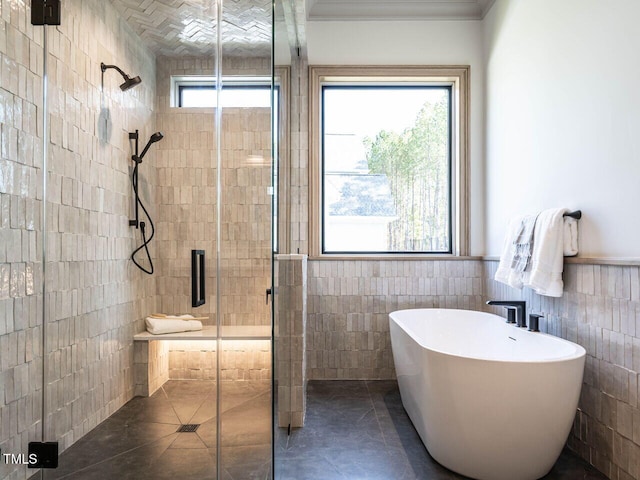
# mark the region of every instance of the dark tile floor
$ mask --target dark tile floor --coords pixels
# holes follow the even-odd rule
[[[326,381],[309,383],[305,428],[293,430],[289,437],[284,428],[276,431],[275,460],[275,480],[409,480],[455,480],[464,478],[440,466],[430,457],[403,409],[396,381]],[[45,479],[92,480],[96,479],[177,480],[212,480],[216,478],[216,387],[214,382],[192,381],[170,381],[151,397],[133,399],[61,455],[58,469],[46,471]],[[269,382],[223,382],[222,387],[222,480],[271,479],[271,408]],[[552,471],[544,480],[604,480],[603,476],[566,450]],[[176,433],[178,426],[184,423],[201,423],[196,433]]]
[[[45,479],[92,480],[96,479],[177,480],[212,480],[216,478],[216,386],[214,381],[174,381],[168,382],[149,398],[136,397],[129,402],[61,455],[58,469],[46,471]],[[271,478],[271,409],[270,382],[223,382],[221,386],[222,479],[227,480],[263,479]],[[195,433],[176,433],[178,426],[187,423],[201,424]]]
[[[335,479],[396,480],[420,479],[427,480],[452,480],[465,478],[442,467],[431,458],[404,410],[396,381],[334,381],[314,382],[308,383],[307,414],[305,428],[295,429],[289,437],[282,429],[277,432],[275,474],[276,480],[331,480]],[[605,478],[570,452],[565,450],[553,470],[543,480],[604,480]]]

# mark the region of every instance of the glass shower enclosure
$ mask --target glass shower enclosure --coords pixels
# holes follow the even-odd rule
[[[61,3],[61,25],[32,27],[31,33],[42,48],[41,66],[33,66],[43,87],[37,151],[42,154],[38,176],[42,223],[33,247],[41,267],[42,293],[33,312],[42,363],[33,373],[39,377],[29,442],[57,442],[60,455],[58,469],[17,469],[13,478],[83,478],[99,478],[105,474],[133,478],[271,478],[273,470],[274,347],[273,342],[273,263],[280,230],[274,217],[282,202],[273,152],[285,152],[286,108],[288,69],[273,70],[273,3],[264,1],[70,0]],[[203,324],[202,330],[164,335],[145,334],[146,318],[187,314]]]

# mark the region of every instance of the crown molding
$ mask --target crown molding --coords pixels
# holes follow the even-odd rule
[[[309,21],[378,21],[401,20],[482,20],[496,0],[345,0],[308,0],[307,4]]]

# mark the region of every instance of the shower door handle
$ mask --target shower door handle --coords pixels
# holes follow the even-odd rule
[[[269,298],[272,293],[272,289],[271,288],[267,288],[269,289],[266,289],[266,296],[265,301],[266,299],[266,304],[270,303],[269,302]]]

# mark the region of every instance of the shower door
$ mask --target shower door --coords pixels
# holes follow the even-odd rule
[[[219,461],[221,478],[271,478],[272,458],[271,336],[272,230],[271,78],[272,4],[267,1],[244,0],[237,2],[224,2],[221,13],[220,66],[220,100],[218,164],[220,168],[218,237],[220,247],[218,259],[218,319],[220,327],[219,353],[219,407],[220,422]],[[247,26],[252,35],[247,36]]]
[[[42,52],[47,61],[45,145],[48,155],[43,223],[44,299],[41,401],[43,441],[59,443],[60,468],[38,472],[39,478],[100,478],[100,474],[129,478],[272,478],[272,224],[274,196],[272,158],[272,83],[272,3],[265,1],[83,0],[62,1],[61,26],[45,28],[48,36]],[[172,340],[157,336],[144,345],[133,337],[145,330],[145,318],[152,314],[192,314],[204,324],[204,338]],[[135,218],[135,191],[145,204],[145,234]],[[149,254],[135,257],[144,268],[137,268],[130,255],[150,237]],[[140,151],[151,138],[143,159],[135,159],[137,135]],[[194,252],[199,255],[196,269],[191,265]],[[100,63],[116,67],[101,71]],[[140,76],[140,83],[126,80]]]
[[[144,317],[161,309],[158,300],[158,264],[162,254],[158,247],[160,221],[157,200],[159,145],[166,145],[169,139],[153,144],[143,157],[137,178],[137,189],[155,225],[140,211],[139,220],[145,222],[147,237],[155,226],[157,232],[149,247],[156,272],[151,276],[136,268],[129,256],[143,242],[140,222],[135,222],[132,154],[136,153],[132,136],[138,134],[140,151],[157,128],[155,110],[156,84],[156,59],[152,51],[141,41],[112,3],[95,0],[68,0],[60,3],[60,26],[32,26],[32,30],[43,37],[42,56],[34,53],[32,59],[42,61],[45,150],[43,229],[46,236],[42,243],[44,304],[42,331],[43,352],[42,423],[43,441],[57,442],[60,455],[58,468],[41,470],[38,475],[50,480],[68,474],[85,479],[123,463],[121,455],[143,443],[167,442],[175,430],[174,425],[144,422],[149,429],[111,418],[135,396],[134,334],[144,330]],[[92,440],[101,426],[109,429],[114,441]],[[150,269],[152,263],[142,256],[138,260]],[[101,70],[101,63],[115,67]],[[125,80],[141,77],[141,83]],[[30,2],[34,11],[38,2]]]

